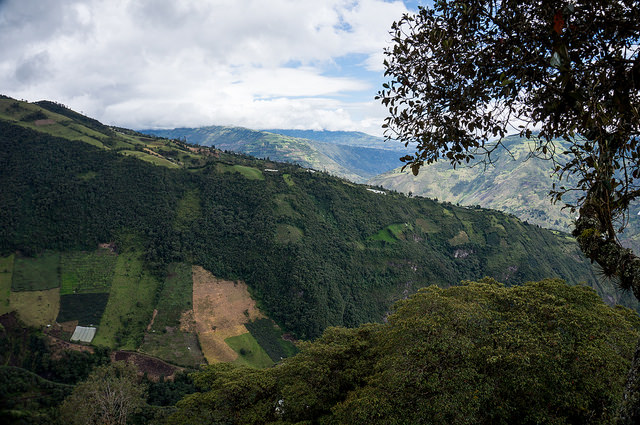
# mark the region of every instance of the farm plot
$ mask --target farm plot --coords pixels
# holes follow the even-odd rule
[[[108,249],[102,249],[91,252],[76,251],[63,253],[60,260],[61,278],[61,294],[65,295],[83,293],[108,293],[114,273],[117,256]]]
[[[150,324],[148,325],[143,344],[140,348],[143,352],[181,366],[192,367],[205,363],[192,322],[192,311],[193,289],[191,266],[183,263],[170,264],[166,279]],[[191,311],[191,321],[188,317]]]
[[[283,332],[271,319],[263,318],[248,323],[245,325],[251,334],[273,361],[277,362],[284,358],[296,355],[297,349],[293,343],[282,338]]]
[[[10,297],[12,281],[14,258],[13,254],[7,257],[0,257],[0,315],[11,311],[10,304]]]
[[[143,339],[145,329],[152,315],[155,295],[159,282],[147,272],[143,270],[141,254],[134,252],[118,255],[111,287],[109,298],[96,335],[93,341],[93,345],[104,345],[112,348],[119,347],[130,350],[137,348]]]
[[[224,281],[215,277],[209,272],[198,266],[193,266],[193,303],[196,328],[203,354],[209,363],[235,361],[239,356],[225,341],[225,339],[249,333],[244,324],[263,317],[251,298],[244,282]]]
[[[60,291],[58,287],[53,289],[38,291],[33,291],[11,292],[10,297],[10,301],[11,309],[17,311],[22,321],[28,325],[37,327],[54,323],[59,311],[60,295]]]
[[[249,333],[244,334],[228,338],[225,341],[238,355],[235,363],[257,368],[265,368],[275,364],[265,350],[260,345],[256,339]]]
[[[60,287],[60,253],[52,251],[47,251],[36,257],[28,257],[16,256],[14,262],[12,278],[12,291],[40,291]]]
[[[80,325],[84,326],[91,325],[98,325],[108,302],[109,294],[101,293],[89,293],[87,294],[77,294],[61,295],[60,300],[60,310],[57,318],[57,322],[62,323],[72,321],[78,321]]]

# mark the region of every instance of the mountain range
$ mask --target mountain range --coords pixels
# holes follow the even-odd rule
[[[414,176],[410,170],[403,170],[399,167],[370,179],[369,184],[417,196],[432,198],[457,204],[471,206],[475,205],[498,210],[514,215],[524,221],[547,228],[570,232],[577,212],[571,213],[570,208],[565,208],[562,201],[552,204],[549,194],[554,182],[558,182],[554,175],[553,164],[549,161],[531,156],[531,141],[517,136],[510,136],[503,140],[504,149],[497,149],[492,155],[492,162],[488,164],[479,163],[453,168],[446,160],[423,166],[418,175]],[[620,237],[622,243],[636,252],[640,252],[640,205],[634,202],[631,206],[626,230]],[[569,203],[574,202],[577,195],[569,193],[563,200]]]
[[[295,163],[303,167],[323,171],[361,184],[374,176],[393,169],[400,163],[399,159],[403,154],[403,146],[385,143],[384,139],[356,132],[303,131],[299,130],[279,130],[259,131],[236,127],[210,126],[197,128],[179,128],[168,130],[141,130],[142,133],[173,139],[183,140],[189,143],[205,146],[214,146],[218,149],[244,153],[259,158],[268,158],[275,161]]]

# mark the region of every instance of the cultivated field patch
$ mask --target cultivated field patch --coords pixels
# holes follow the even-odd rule
[[[159,283],[156,279],[143,269],[141,255],[140,253],[133,252],[118,255],[107,305],[101,319],[97,334],[93,341],[93,345],[104,345],[112,348],[119,347],[126,349],[135,349],[142,342],[145,330],[152,316],[155,293]]]
[[[195,367],[206,362],[199,346],[193,322],[192,302],[193,298],[192,269],[190,265],[182,263],[174,263],[169,266],[167,276],[152,319],[147,328],[143,343],[140,348],[144,352],[180,366]]]
[[[265,368],[275,364],[265,350],[261,347],[256,339],[249,332],[244,334],[228,338],[225,341],[238,355],[235,363],[257,368]]]
[[[246,178],[250,180],[264,180],[264,176],[262,172],[257,168],[239,165],[230,165],[219,163],[218,166],[218,170],[222,172],[237,172],[241,174]]]
[[[11,311],[10,304],[10,296],[12,283],[12,279],[14,259],[14,255],[13,254],[7,257],[0,257],[0,315]]]
[[[60,287],[60,275],[59,271],[60,261],[60,253],[53,251],[47,251],[35,257],[31,257],[15,256],[12,279],[12,291],[38,291]]]
[[[86,294],[69,294],[60,296],[60,308],[57,320],[58,324],[71,321],[76,321],[83,326],[95,325],[99,324],[107,304],[110,295],[106,293],[88,293]]]
[[[62,253],[60,258],[61,280],[61,295],[85,293],[108,293],[114,273],[117,258],[116,254],[105,248],[102,248],[95,251],[90,252],[78,251]]]
[[[294,344],[282,338],[283,332],[271,319],[263,318],[245,324],[250,333],[274,362],[278,362],[284,358],[296,355],[297,349]]]
[[[193,266],[193,303],[196,328],[203,354],[209,363],[224,362],[231,362],[237,360],[238,354],[224,342],[228,338],[248,333],[244,323],[264,317],[255,306],[255,302],[250,296],[245,283],[240,281],[226,281],[215,277],[209,272],[198,266]]]
[[[54,323],[59,311],[60,295],[59,287],[50,290],[34,291],[11,292],[10,299],[11,310],[17,310],[20,319],[28,325],[37,327]]]
[[[206,362],[199,345],[197,336],[195,332],[183,332],[178,328],[168,327],[160,332],[146,332],[143,343],[140,348],[141,351],[150,355],[161,359],[175,365],[192,368],[196,368],[200,365]]]
[[[181,368],[174,366],[155,358],[139,353],[124,351],[116,351],[111,354],[112,361],[124,361],[135,365],[139,374],[146,374],[149,379],[156,382],[162,379],[173,380],[175,373],[182,370]]]

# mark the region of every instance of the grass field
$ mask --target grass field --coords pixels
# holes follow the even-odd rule
[[[422,218],[418,218],[416,221],[416,225],[425,233],[437,233],[441,231],[440,227],[432,221],[428,219]]]
[[[156,307],[153,323],[148,327],[143,343],[140,349],[144,352],[180,366],[195,367],[206,362],[200,348],[194,326],[180,326],[187,312],[192,311],[193,290],[191,266],[183,263],[174,263],[169,266],[168,273]]]
[[[231,347],[238,355],[235,361],[235,363],[257,368],[265,368],[273,365],[274,363],[265,350],[261,347],[256,339],[250,334],[250,333],[246,333],[241,335],[236,336],[225,339],[225,343]]]
[[[299,241],[303,236],[302,230],[297,227],[288,224],[278,223],[276,229],[276,238],[277,242],[282,243],[294,243]]]
[[[160,296],[156,307],[157,313],[151,329],[159,332],[165,329],[165,327],[179,327],[182,313],[192,309],[193,291],[192,274],[192,270],[191,266],[183,263],[174,263],[169,266],[163,289]]]
[[[471,242],[468,235],[464,230],[460,230],[454,237],[448,240],[448,243],[452,246],[456,246],[464,244]]]
[[[121,150],[120,152],[123,154],[135,157],[137,158],[151,163],[169,168],[180,168],[178,165],[164,158],[153,155],[145,152],[132,150]]]
[[[244,282],[225,281],[214,277],[211,273],[198,266],[193,266],[193,303],[196,328],[203,354],[209,363],[224,362],[231,362],[236,360],[238,355],[230,346],[225,343],[225,339],[248,333],[244,323],[264,317],[255,306],[255,302],[251,298]]]
[[[95,345],[103,345],[109,347],[119,347],[124,349],[133,350],[142,342],[145,330],[152,315],[156,289],[159,284],[157,280],[143,270],[140,253],[130,253],[120,254],[117,259],[108,302],[93,343]]]
[[[240,165],[234,165],[218,164],[218,170],[222,172],[237,172],[241,174],[246,178],[250,180],[264,180],[264,176],[262,172],[258,169],[253,167],[249,167]]]
[[[189,229],[190,225],[202,215],[200,199],[200,195],[198,190],[187,191],[178,203],[174,227],[179,230],[185,230]]]
[[[0,257],[0,315],[11,311],[10,304],[10,297],[12,282],[14,260],[14,256],[13,254],[7,257]]]
[[[251,334],[274,362],[277,362],[284,358],[292,356],[297,353],[297,349],[294,344],[282,338],[283,331],[270,319],[264,318],[249,322],[245,325]]]
[[[117,256],[108,249],[101,249],[91,252],[78,251],[62,253],[60,261],[61,277],[61,295],[81,293],[108,293],[114,273]]]
[[[144,341],[140,348],[143,352],[161,359],[170,363],[185,367],[196,368],[200,365],[205,363],[205,359],[199,347],[196,333],[182,331],[178,328],[169,328],[159,332],[145,334]]]
[[[52,251],[47,251],[36,257],[25,257],[15,256],[12,280],[12,291],[38,291],[60,287],[60,253]]]
[[[283,179],[288,186],[294,186],[295,183],[294,183],[291,175],[286,173],[282,175]]]
[[[58,315],[60,299],[60,292],[59,288],[37,291],[12,292],[10,296],[10,302],[12,310],[16,310],[22,320],[28,325],[37,327],[49,324],[53,324]]]

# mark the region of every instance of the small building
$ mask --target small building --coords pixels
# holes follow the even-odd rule
[[[386,192],[385,191],[369,188],[367,188],[368,191],[379,194],[386,194]]]

